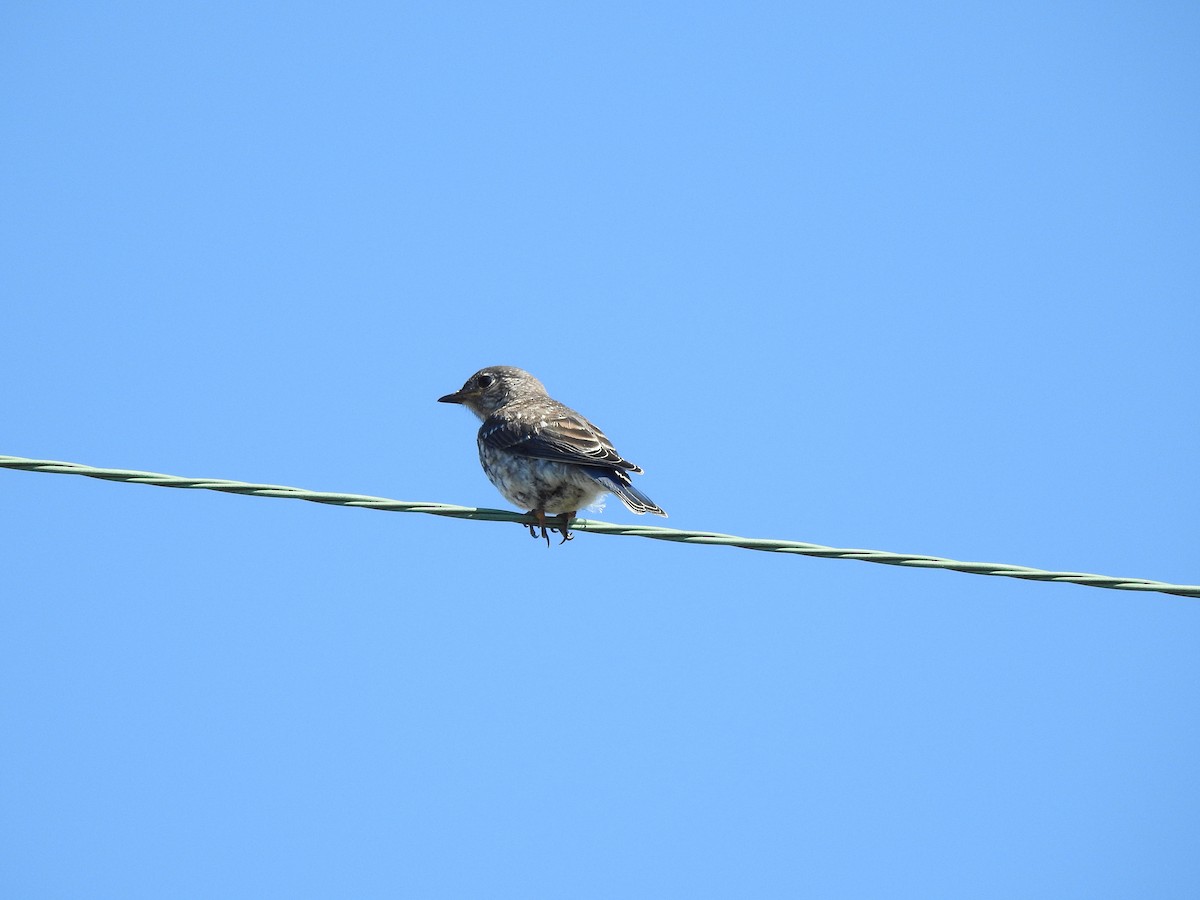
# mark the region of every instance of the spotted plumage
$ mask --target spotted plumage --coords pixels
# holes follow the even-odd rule
[[[479,370],[456,392],[439,398],[439,402],[463,404],[482,420],[477,441],[481,465],[489,478],[507,500],[537,517],[546,538],[545,515],[560,515],[563,540],[571,539],[567,526],[578,510],[592,504],[605,493],[614,493],[633,513],[667,514],[633,485],[629,474],[641,474],[643,469],[622,458],[604,433],[580,414],[549,397],[542,383],[525,371],[513,367],[497,366]]]

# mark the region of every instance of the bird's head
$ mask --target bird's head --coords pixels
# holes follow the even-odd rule
[[[438,398],[438,402],[462,404],[482,420],[504,406],[514,401],[534,397],[546,396],[546,390],[540,381],[522,369],[506,366],[495,366],[482,369],[472,375],[458,391]]]

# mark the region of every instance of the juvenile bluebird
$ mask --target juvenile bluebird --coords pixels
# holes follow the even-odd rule
[[[664,517],[668,514],[632,485],[630,473],[642,474],[643,470],[620,456],[603,432],[580,414],[550,397],[540,381],[520,368],[495,365],[477,371],[458,391],[439,398],[438,402],[462,404],[482,421],[477,440],[480,460],[486,475],[508,501],[534,515],[549,546],[545,515],[561,514],[562,542],[572,539],[567,527],[579,509],[594,503],[603,493],[614,493],[630,510],[638,514],[650,512]],[[530,525],[531,536],[539,536]]]

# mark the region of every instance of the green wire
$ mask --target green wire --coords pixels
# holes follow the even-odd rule
[[[638,537],[685,543],[729,546],[745,549],[922,568],[937,568],[972,574],[1076,584],[1089,587],[1162,593],[1188,597],[1200,597],[1200,585],[1183,585],[1137,578],[1123,578],[1085,573],[1052,571],[1007,564],[958,561],[939,557],[872,550],[836,548],[796,541],[746,538],[711,532],[633,525],[629,526],[577,518],[569,525],[572,530],[590,533]],[[113,481],[177,488],[209,490],[255,496],[305,500],[311,502],[398,512],[411,512],[466,519],[534,524],[532,515],[488,508],[475,508],[436,503],[405,501],[355,494],[313,491],[292,487],[214,479],[190,478],[140,471],[94,467],[66,462],[0,455],[0,468],[56,474],[71,474]]]

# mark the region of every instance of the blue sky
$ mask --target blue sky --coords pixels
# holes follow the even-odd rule
[[[1191,4],[158,4],[8,4],[0,14],[0,375],[0,454],[470,505],[504,505],[476,464],[473,417],[434,401],[484,364],[521,365],[606,430],[676,527],[1199,583],[1196,469],[1200,239],[1200,12]],[[1200,605],[1194,600],[587,535],[549,550],[511,526],[0,471],[0,880],[11,897],[1195,897],[1200,891]],[[601,519],[639,521],[611,500]]]

